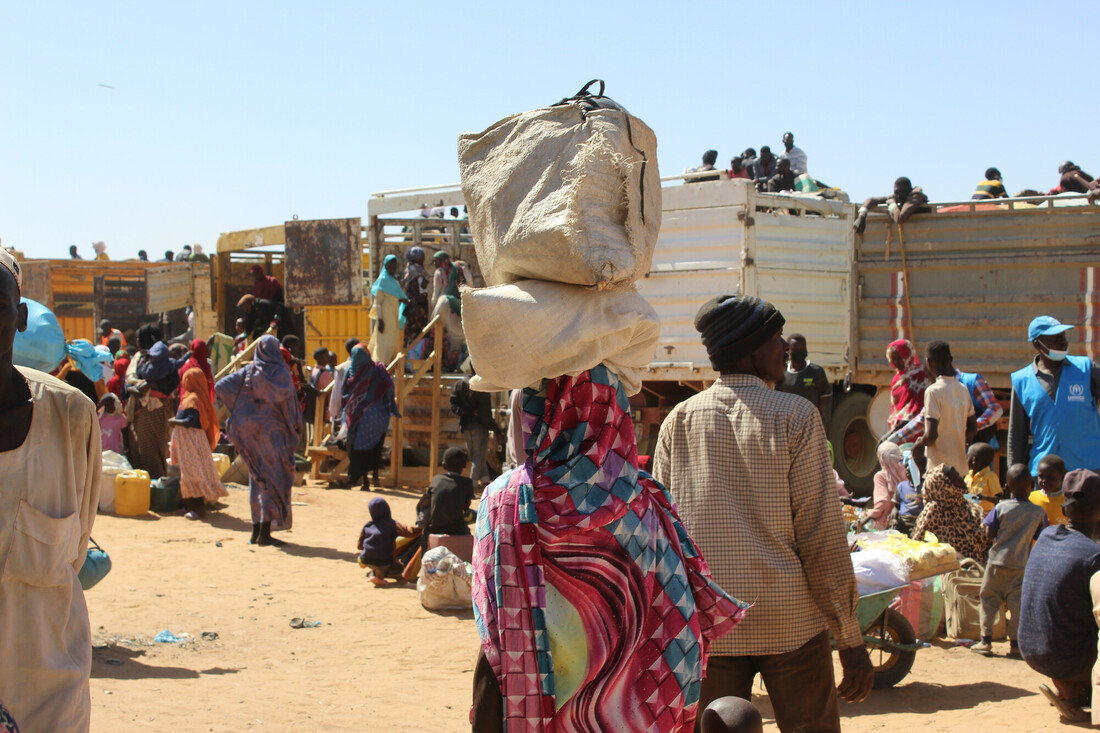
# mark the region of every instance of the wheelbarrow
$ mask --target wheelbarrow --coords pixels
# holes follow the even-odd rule
[[[881,689],[894,686],[908,675],[915,660],[916,651],[922,648],[910,623],[904,615],[889,607],[892,600],[909,586],[899,586],[865,595],[861,595],[857,607],[857,617],[874,669],[873,689]]]

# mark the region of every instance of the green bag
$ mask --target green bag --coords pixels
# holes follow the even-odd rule
[[[85,562],[78,573],[78,577],[82,589],[86,591],[93,587],[99,582],[110,572],[112,565],[109,555],[90,537],[91,546],[87,550]]]

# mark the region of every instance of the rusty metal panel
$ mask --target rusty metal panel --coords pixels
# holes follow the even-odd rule
[[[360,218],[285,222],[286,279],[284,284],[287,303],[295,305],[359,305],[362,301],[362,281],[361,222]]]
[[[149,269],[145,274],[147,282],[147,313],[165,313],[169,311],[184,308],[191,303],[192,295],[192,271],[189,265],[170,265],[162,267]]]
[[[51,298],[50,275],[50,264],[46,261],[31,261],[25,260],[20,263],[22,268],[22,296],[40,303],[48,308],[52,307]]]
[[[1100,266],[1100,209],[1091,207],[1008,209],[967,212],[941,212],[915,215],[904,227],[906,261],[903,267],[897,226],[891,226],[888,258],[886,216],[871,216],[858,247],[859,298],[858,303],[858,383],[888,384],[893,371],[885,359],[886,343],[907,333],[910,319],[918,350],[934,339],[947,340],[959,369],[981,372],[992,388],[1009,389],[1011,372],[1026,364],[1036,354],[1026,338],[1026,327],[1034,316],[1047,314],[1078,327],[1068,332],[1071,352],[1098,358],[1100,326],[1096,276]],[[905,270],[908,270],[909,298],[905,297]]]

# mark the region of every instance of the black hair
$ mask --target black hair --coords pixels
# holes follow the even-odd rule
[[[121,342],[117,337],[113,337],[108,340],[107,347],[113,357],[121,348]]]
[[[896,179],[894,183],[895,186],[903,184],[906,187],[912,189],[912,185],[911,180],[907,177],[903,176]]]
[[[742,154],[742,158],[747,157],[751,157],[755,158],[757,155],[756,150],[750,147],[745,149]]]
[[[968,455],[972,452],[979,461],[983,461],[986,467],[990,465],[995,454],[993,447],[990,444],[982,442],[974,442],[968,449]]]
[[[141,349],[146,350],[150,349],[158,342],[163,340],[162,334],[160,328],[153,324],[146,324],[139,328],[137,334],[138,345]]]
[[[934,359],[945,364],[953,359],[952,357],[949,345],[946,341],[940,340],[935,340],[928,343],[926,349],[926,354],[930,359]]]
[[[1055,454],[1048,454],[1040,459],[1038,466],[1046,465],[1060,472],[1063,476],[1067,473],[1067,469],[1064,460],[1059,456]]]
[[[712,165],[716,162],[718,155],[716,150],[707,150],[703,155],[702,159],[704,164],[708,164]]]
[[[1030,473],[1027,464],[1021,463],[1016,463],[1009,467],[1006,477],[1006,488],[1016,481],[1026,481],[1027,490],[1030,494],[1032,487],[1032,483]]]
[[[468,455],[465,449],[458,447],[451,447],[445,451],[443,459],[443,464],[446,469],[459,472],[467,465],[468,459]]]
[[[1000,171],[997,169],[992,167],[985,170],[985,178],[988,180],[999,179],[1001,176]]]
[[[314,360],[319,361],[323,359],[327,358],[328,350],[324,347],[320,347],[313,352],[313,356]]]
[[[346,339],[345,344],[345,348],[348,354],[350,355],[352,351],[361,341],[357,338],[352,338]]]
[[[117,397],[111,392],[107,392],[98,400],[98,407],[102,409],[109,414],[114,414],[114,399]]]

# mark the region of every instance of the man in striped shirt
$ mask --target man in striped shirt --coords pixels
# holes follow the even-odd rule
[[[988,168],[985,173],[985,179],[980,183],[972,196],[972,200],[981,200],[1001,198],[1007,198],[1008,196],[1002,181],[1002,176],[998,169],[994,168]]]

